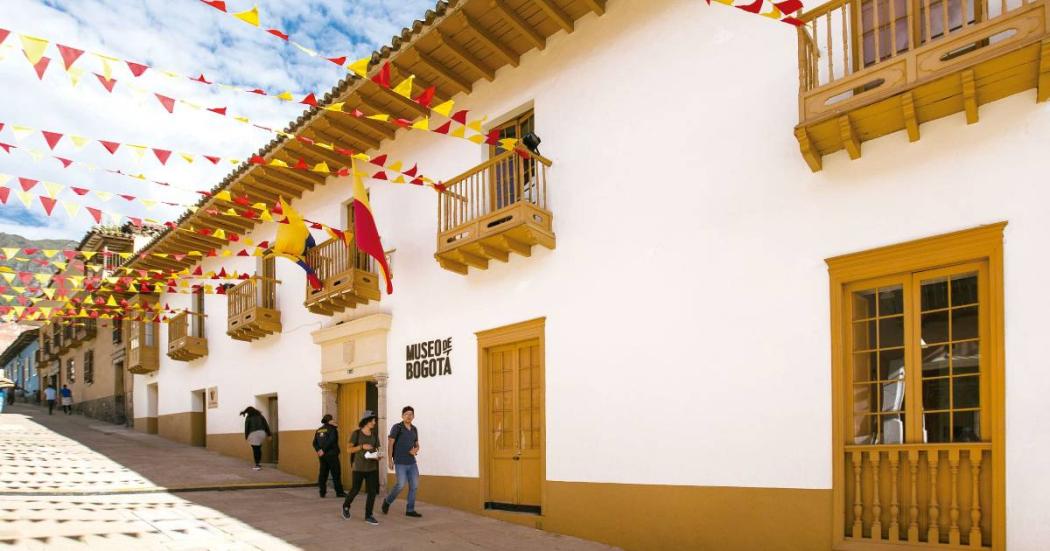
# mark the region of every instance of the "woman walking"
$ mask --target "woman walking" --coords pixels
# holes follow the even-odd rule
[[[359,422],[359,429],[354,431],[350,437],[350,447],[352,475],[352,486],[344,501],[342,508],[342,516],[345,520],[351,518],[350,508],[353,500],[359,492],[363,481],[366,486],[365,522],[371,525],[379,525],[373,514],[375,500],[379,487],[379,459],[382,455],[379,451],[379,440],[376,427],[378,418],[370,411],[366,410]]]
[[[252,449],[254,464],[253,470],[261,470],[260,459],[261,461],[261,447],[266,438],[270,436],[271,432],[267,422],[259,410],[253,407],[248,406],[239,414],[245,417],[245,437]]]

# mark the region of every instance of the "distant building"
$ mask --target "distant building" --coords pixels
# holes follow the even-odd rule
[[[20,401],[39,402],[40,383],[37,371],[39,342],[37,328],[22,332],[0,355],[0,366],[3,370],[4,376],[14,381],[15,385],[13,391],[16,400]]]

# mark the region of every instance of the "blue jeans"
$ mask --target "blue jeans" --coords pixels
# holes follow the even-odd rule
[[[414,511],[415,503],[415,497],[418,486],[419,476],[418,468],[416,464],[395,464],[396,483],[383,501],[388,505],[392,504],[406,484],[406,482],[409,488],[407,498],[406,511]]]

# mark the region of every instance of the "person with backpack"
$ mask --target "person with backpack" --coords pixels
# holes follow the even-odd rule
[[[337,497],[345,497],[341,479],[341,468],[339,456],[340,450],[340,444],[337,425],[333,420],[333,415],[326,414],[321,418],[322,426],[316,430],[313,442],[313,447],[319,459],[319,466],[318,483],[320,498],[326,497],[327,489],[327,481],[330,472],[333,479],[333,483]]]
[[[384,499],[381,507],[382,513],[387,514],[390,506],[405,485],[409,487],[406,506],[406,516],[414,518],[423,517],[415,509],[415,498],[418,487],[419,472],[416,462],[416,456],[420,450],[418,430],[413,424],[414,416],[414,409],[410,406],[405,406],[402,411],[402,422],[393,426],[388,438],[388,447],[391,451],[388,461],[389,467],[396,472],[396,484]]]
[[[60,391],[61,399],[61,405],[63,410],[67,415],[71,415],[72,411],[72,406],[73,402],[71,389],[69,389],[67,385],[63,385]]]
[[[379,524],[373,515],[375,498],[379,490],[379,459],[381,455],[379,451],[379,436],[377,432],[377,418],[372,411],[366,410],[359,422],[359,428],[352,433],[349,440],[350,445],[349,450],[351,457],[350,463],[352,471],[352,485],[350,491],[346,496],[342,508],[342,518],[351,519],[351,504],[361,489],[362,481],[366,486],[365,522],[374,526]]]
[[[261,470],[261,447],[266,438],[271,436],[270,429],[266,420],[260,411],[253,407],[248,406],[239,414],[245,417],[245,429],[244,427],[245,438],[251,446],[254,462],[253,470],[257,471]]]

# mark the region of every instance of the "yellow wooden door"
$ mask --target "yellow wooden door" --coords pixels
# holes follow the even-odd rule
[[[366,383],[362,382],[340,384],[337,401],[338,410],[337,415],[340,437],[341,458],[343,462],[342,479],[344,486],[349,486],[351,479],[348,448],[349,448],[348,440],[353,431],[357,429],[357,424],[366,407]]]
[[[543,408],[544,401],[543,368],[538,339],[488,348],[487,401],[490,433],[487,438],[489,464],[488,468],[487,501],[493,508],[504,509],[539,510],[543,475]]]

